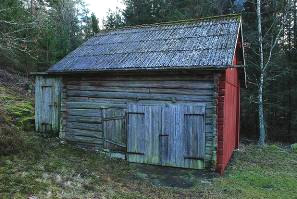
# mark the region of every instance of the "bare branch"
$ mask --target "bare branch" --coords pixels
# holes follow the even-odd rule
[[[273,51],[275,48],[280,38],[280,36],[284,29],[283,26],[284,28],[284,24],[285,23],[281,22],[281,27],[280,27],[278,32],[274,40],[271,45],[268,58],[266,63],[265,64],[263,68],[263,72],[265,72],[267,70],[268,66],[271,61]],[[290,11],[290,6],[287,6],[285,10],[284,9],[285,16],[282,17],[286,17]]]

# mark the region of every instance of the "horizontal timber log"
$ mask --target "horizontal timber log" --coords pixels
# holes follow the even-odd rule
[[[102,124],[90,123],[73,122],[72,122],[67,122],[67,127],[71,129],[89,130],[98,131],[102,131]]]
[[[178,89],[213,89],[214,87],[213,82],[211,81],[147,81],[143,80],[145,81],[71,81],[67,82],[67,85],[75,85],[86,86],[107,87],[122,87],[141,88],[157,88]]]
[[[101,139],[103,138],[103,134],[102,131],[98,131],[84,130],[78,129],[66,128],[67,134],[66,132],[66,137],[68,136],[72,137],[70,136],[78,136],[82,137],[81,139],[83,139],[83,137],[87,137],[86,138],[86,139],[91,138],[97,139]]]
[[[68,115],[64,117],[62,117],[66,119],[67,117],[67,122],[73,122],[88,123],[102,123],[102,117],[92,117],[78,116],[74,116]]]
[[[178,101],[182,100],[187,101],[208,102],[213,100],[213,96],[191,96],[187,95],[167,94],[155,94],[137,93],[117,92],[109,92],[89,91],[74,91],[70,90],[69,92],[68,90],[67,96],[72,97],[86,97],[103,98],[124,99],[133,99],[138,100],[142,99],[153,100],[161,100],[174,101]]]
[[[133,99],[117,99],[103,98],[83,97],[68,97],[67,99],[68,103],[106,103],[107,107],[108,107],[111,105],[115,105],[115,107],[125,105],[129,103],[134,103],[150,105],[157,105],[164,104],[173,103],[172,100],[149,100],[151,99],[145,100],[141,99],[137,100]],[[181,100],[176,103],[182,103],[189,104],[198,105],[202,103],[203,104],[207,107],[213,107],[213,101],[206,102],[202,101],[195,102],[189,101]]]
[[[102,102],[104,103],[88,102],[67,102],[67,108],[70,109],[107,109],[112,107],[113,108],[125,108],[127,107],[126,104],[118,104],[110,103]]]
[[[179,94],[190,95],[194,95],[201,96],[199,95],[213,96],[213,89],[170,89],[150,88],[132,88],[126,87],[128,88],[122,87],[104,87],[88,86],[70,85],[66,88],[70,91],[89,91],[114,92],[128,92],[137,93],[166,94]]]
[[[209,80],[213,79],[213,74],[210,72],[206,72],[202,74],[196,74],[192,73],[182,74],[179,73],[171,74],[167,72],[166,75],[162,74],[154,74],[147,72],[146,71],[145,75],[141,75],[138,73],[123,75],[112,75],[108,76],[104,75],[83,76],[67,77],[63,80],[66,82],[71,81],[78,81],[76,80],[84,81],[88,80],[95,81],[99,80],[118,81],[129,81],[138,80],[155,81],[162,80],[160,81],[169,80],[176,80],[174,81],[183,80],[187,81],[192,80]]]
[[[69,115],[76,116],[80,116],[95,117],[101,117],[102,113],[100,109],[67,109],[67,114]]]
[[[116,104],[112,102],[106,103],[108,102],[67,102],[67,108],[70,109],[106,109],[113,108],[126,109],[127,107],[127,103],[120,104]],[[214,110],[215,107],[210,105],[209,103],[205,110]],[[155,100],[155,104],[158,105],[162,104],[162,102],[156,102]],[[198,105],[200,104],[194,103],[188,103],[186,104]],[[166,104],[165,101],[164,104]],[[148,103],[143,103],[146,104]]]

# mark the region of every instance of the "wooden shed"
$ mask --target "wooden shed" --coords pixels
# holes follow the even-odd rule
[[[241,18],[238,14],[186,21],[130,27],[115,30],[103,31],[87,41],[56,64],[51,67],[46,73],[36,74],[36,130],[42,133],[48,133],[59,134],[60,138],[80,146],[95,150],[102,150],[121,153],[131,162],[177,167],[199,169],[215,169],[222,174],[239,141],[240,103],[240,87],[245,85],[244,59],[242,41]]]

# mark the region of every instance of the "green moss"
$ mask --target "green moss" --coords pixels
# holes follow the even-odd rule
[[[11,101],[17,99],[15,97],[11,96],[6,96],[0,95],[0,100],[3,101]]]
[[[0,122],[5,123],[11,125],[15,125],[21,129],[28,130],[33,130],[34,124],[34,109],[33,100],[27,97],[20,96],[19,94],[12,90],[4,87],[0,86]]]
[[[9,89],[4,87],[0,86],[0,102],[4,102],[17,101],[18,99],[18,94],[17,94]]]
[[[9,113],[14,116],[17,117],[21,117],[25,115],[32,115],[33,110],[33,106],[32,102],[22,102],[20,103],[13,104],[6,106],[6,107]]]
[[[26,102],[14,103],[16,104],[10,104],[6,106],[6,110],[8,113],[13,119],[15,124],[19,127],[25,130],[29,130],[33,129],[34,121],[34,110],[32,102],[28,102],[24,101]]]

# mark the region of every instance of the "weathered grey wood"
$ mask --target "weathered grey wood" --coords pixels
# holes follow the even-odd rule
[[[204,122],[204,116],[202,115],[185,113],[185,126],[184,131],[185,139],[185,156],[188,157],[199,158],[203,159],[205,154],[204,153],[205,143]]]
[[[189,107],[184,107],[184,123],[185,123],[183,131],[184,139],[184,152],[183,156],[184,160],[184,167],[189,168],[200,168],[204,162],[205,154],[205,123],[204,121],[205,107],[191,107],[187,106]]]
[[[44,133],[58,133],[60,129],[60,121],[61,97],[61,79],[56,77],[36,76],[35,91],[35,125],[36,131]]]
[[[145,134],[145,142],[147,143],[146,147],[145,145],[146,149],[145,163],[152,164],[160,164],[160,153],[159,151],[161,150],[159,146],[160,136],[162,134],[161,130],[162,124],[161,111],[162,113],[162,106],[158,105],[154,105],[156,106],[145,106],[145,109],[147,114],[147,118],[145,122],[146,129]]]
[[[145,121],[147,121],[145,117],[147,113],[146,114],[145,108],[144,106],[134,105],[128,105],[128,139],[129,137],[128,144],[128,152],[137,153],[145,153],[144,147],[145,141],[145,137],[144,139],[145,134],[144,131],[146,130]]]
[[[125,105],[126,107],[128,103],[133,103],[137,102],[138,104],[157,105],[164,104],[173,103],[173,99],[171,99],[171,98],[167,100],[165,99],[158,100],[146,99],[134,99],[136,98],[128,99],[120,99],[106,98],[86,97],[69,97],[66,99],[72,102],[82,102],[101,103],[106,103],[107,109],[109,106],[109,108],[114,104],[115,107],[121,106]],[[212,107],[213,105],[213,100],[209,101],[205,101],[201,100],[197,101],[191,101],[179,100],[175,102],[178,103],[183,103],[197,105],[204,103],[207,107]]]
[[[93,123],[99,124],[102,123],[102,117],[94,117],[78,116],[66,115],[65,114],[64,119],[68,121],[66,122],[71,122],[86,123],[86,124]]]
[[[68,92],[68,96],[71,97],[87,97],[100,98],[127,99],[131,99],[138,100],[142,99],[155,100],[166,100],[174,102],[182,100],[189,101],[203,102],[208,101],[212,101],[213,98],[210,96],[183,95],[171,94],[157,94],[137,93],[117,92],[110,92],[90,91],[77,91],[69,90]]]
[[[104,137],[104,146],[106,149],[110,149],[116,151],[124,151],[126,147],[126,142],[127,138],[126,131],[126,126],[125,109],[117,108],[110,108],[106,109],[103,109],[102,114]]]
[[[93,86],[75,85],[68,85],[67,88],[68,90],[79,91],[98,91],[105,92],[103,91],[114,92],[122,92],[124,88],[126,90],[124,91],[130,92],[145,93],[149,93],[150,89],[151,88],[144,88],[126,87],[126,88],[122,86],[120,87],[115,87]]]
[[[86,138],[86,139],[91,138],[96,138],[103,139],[103,135],[102,131],[96,130],[92,131],[94,130],[84,130],[80,129],[66,128],[67,132],[66,136],[78,136],[82,137],[81,139],[83,139],[83,137],[87,137]]]
[[[147,93],[166,94],[180,94],[195,95],[199,96],[200,95],[207,95],[205,96],[213,95],[213,89],[207,89],[203,88],[199,89],[176,89],[148,88],[144,88],[118,87],[106,87],[90,86],[74,85],[71,85],[67,86],[67,89],[73,91],[87,91],[114,92],[122,92],[124,89],[126,92],[137,93]]]
[[[68,121],[67,123],[67,127],[69,128],[76,129],[86,130],[101,131],[103,130],[102,125],[101,123],[89,123],[75,122],[77,121],[73,122]]]
[[[133,127],[135,132],[139,130],[141,136],[134,136],[135,148],[129,151],[129,138],[127,145],[128,152],[131,152],[128,156],[129,161],[144,163],[193,168],[204,168],[206,161],[210,161],[213,152],[216,148],[212,144],[215,137],[213,134],[216,106],[214,96],[214,88],[213,74],[203,75],[188,74],[184,75],[180,74],[171,76],[161,74],[153,76],[102,76],[98,75],[91,77],[73,77],[64,79],[63,98],[64,102],[64,111],[63,118],[64,122],[67,127],[73,123],[84,123],[81,126],[88,128],[89,124],[102,126],[100,133],[103,134],[102,144],[104,143],[105,148],[124,148],[125,145],[115,140],[120,140],[119,127],[124,126],[123,121],[126,116],[116,114],[116,110],[120,109],[125,113],[133,105],[135,110],[139,111],[136,107],[143,109],[143,118],[137,114],[127,114],[127,132],[129,135],[129,122],[135,124],[137,120],[142,120],[144,125],[140,124]],[[184,124],[190,126],[186,131],[190,133],[190,137],[196,137],[196,131],[190,129],[191,125],[195,130],[199,124],[195,125],[195,121],[200,121],[194,116],[185,116],[185,111],[190,110],[188,106],[192,107],[199,106],[197,107],[205,106],[204,119],[205,142],[204,159],[185,159],[185,144],[179,141],[184,139],[182,132],[185,132]],[[168,131],[172,136],[160,138],[164,131]],[[77,135],[81,138],[76,142],[86,143],[80,134]],[[195,149],[190,152],[193,154],[200,152]],[[69,134],[68,129],[64,129],[65,134]],[[164,110],[167,110],[167,116],[164,116]],[[192,145],[199,145],[193,141]],[[79,130],[79,126],[74,126]],[[91,135],[93,130],[90,128]]]
[[[66,90],[64,89],[65,85],[64,87],[62,79],[61,77],[61,85],[60,89],[61,87],[60,93],[61,91],[60,102],[61,106],[60,111],[60,129],[59,136],[62,140],[63,139],[65,138],[66,128],[66,119],[65,121],[66,115]]]
[[[95,80],[97,81],[82,81],[78,83],[77,81],[68,81],[67,84],[70,85],[90,86],[105,87],[122,87],[143,88],[152,88],[183,89],[202,89],[200,88],[208,89],[212,89],[213,87],[213,82],[211,81],[174,81],[170,80],[166,81],[149,81],[145,80],[129,81],[101,81]]]
[[[205,149],[205,141],[204,122],[205,106],[174,105],[152,106],[137,105],[128,105],[128,112],[129,116],[128,123],[128,160],[134,162],[156,164],[171,166],[176,166],[188,168],[196,168],[200,169],[204,167]],[[138,122],[144,123],[145,129],[141,129],[133,127]],[[142,117],[141,121],[137,121],[136,117],[141,116]],[[143,139],[139,139],[139,135],[141,135],[144,134]],[[137,144],[141,144],[140,148],[137,148]],[[150,161],[154,158],[155,161]],[[157,140],[153,138],[158,137]],[[157,147],[160,151],[156,150]]]
[[[68,115],[75,116],[93,117],[101,117],[101,113],[102,114],[100,109],[68,109]]]
[[[150,81],[154,81],[175,80],[175,81],[182,80],[186,81],[197,80],[209,80],[213,78],[213,73],[211,72],[201,71],[201,72],[194,74],[192,72],[181,74],[183,73],[168,73],[167,71],[166,75],[147,72],[145,72],[145,75],[137,73],[125,74],[127,75],[120,74],[116,74],[107,76],[105,75],[85,76],[67,77],[66,80],[69,81],[97,81],[98,79],[108,81],[130,81],[142,79],[143,80]]]
[[[128,160],[132,162],[144,163],[155,164],[160,164],[159,143],[159,136],[161,132],[161,106],[148,106],[132,104],[128,104],[128,143],[127,147],[128,153]]]
[[[176,152],[176,147],[175,145],[177,141],[176,138],[176,121],[175,123],[176,117],[175,113],[176,111],[176,106],[174,105],[166,105],[162,107],[162,116],[161,120],[162,124],[162,130],[160,138],[160,154],[161,164],[170,166],[171,165],[176,165],[176,156],[175,158]]]
[[[105,102],[100,103],[92,102],[74,102],[70,101],[72,102],[67,102],[67,108],[70,109],[100,109],[117,108],[123,108],[123,109],[127,107],[125,104],[119,104],[111,103],[109,104]]]

